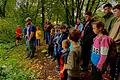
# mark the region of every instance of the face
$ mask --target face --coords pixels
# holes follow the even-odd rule
[[[60,29],[61,34],[62,33],[66,31],[66,29]]]
[[[51,29],[50,34],[53,35],[54,35],[54,31]]]
[[[95,34],[99,34],[99,33],[101,30],[96,27],[96,24],[94,24],[92,25],[93,31]]]
[[[111,12],[111,8],[109,7],[105,7],[104,9],[104,13],[107,14]]]
[[[29,21],[26,22],[27,25],[30,25],[31,23],[30,19]]]
[[[114,9],[113,11],[115,12],[113,12],[115,17],[120,17],[120,10],[118,9]]]
[[[59,30],[61,29],[57,28],[55,29],[55,33],[57,33],[61,31]]]
[[[80,22],[80,21],[77,17],[77,24],[81,23]]]
[[[36,29],[39,30],[39,26],[37,26]]]
[[[85,15],[85,20],[86,22],[90,20],[92,18],[88,15]]]

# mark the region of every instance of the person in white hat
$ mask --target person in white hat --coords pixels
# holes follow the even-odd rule
[[[35,32],[36,30],[34,24],[32,23],[32,19],[29,17],[27,17],[25,21],[26,21],[27,31],[27,36],[28,48],[28,52],[27,59],[29,56],[31,60],[34,56],[35,50]]]

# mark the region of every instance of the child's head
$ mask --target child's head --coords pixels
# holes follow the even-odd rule
[[[40,30],[40,25],[37,25],[36,28],[36,30]]]
[[[64,49],[69,48],[70,44],[70,42],[67,38],[66,40],[63,40],[62,43],[62,48]]]
[[[60,25],[58,25],[54,26],[55,30],[55,33],[60,32]]]
[[[55,29],[53,27],[50,32],[50,35],[54,35],[55,33]]]
[[[92,25],[93,31],[95,34],[99,34],[102,33],[104,35],[108,35],[107,31],[104,29],[104,23],[100,21],[95,21],[97,22],[93,22]]]
[[[75,29],[70,29],[69,39],[75,42],[78,42],[80,38],[80,34],[79,30]]]
[[[66,32],[66,29],[67,27],[64,23],[62,26],[61,24],[60,31],[61,33]]]
[[[17,28],[21,28],[21,25],[17,25]]]

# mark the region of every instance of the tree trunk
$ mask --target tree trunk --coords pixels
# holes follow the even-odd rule
[[[89,10],[90,11],[91,11],[95,3],[95,0],[92,0],[92,4]]]
[[[80,13],[79,17],[81,18],[81,11],[82,11],[85,0],[83,0],[81,4],[80,10],[79,15]]]
[[[74,0],[72,0],[72,18],[71,16],[72,20],[71,19],[72,22],[72,26],[74,26]]]
[[[0,17],[2,17],[2,10],[0,6]]]
[[[34,19],[36,24],[36,20],[39,10],[40,1],[38,0],[37,3],[38,3],[37,6],[36,13]]]
[[[100,2],[100,0],[99,0],[97,5],[93,13],[94,16],[99,6]]]
[[[58,14],[57,15],[56,23],[57,25],[59,21]]]
[[[7,3],[8,0],[5,0],[3,3],[2,15],[2,17],[5,17],[5,13],[6,11],[5,10]]]
[[[77,21],[78,16],[79,18],[79,13],[78,15],[80,4],[80,0],[76,0],[77,4],[77,11],[76,18],[76,23]]]
[[[41,0],[42,8],[42,29],[44,29],[44,0]]]
[[[88,0],[88,1],[85,12],[87,12],[89,8],[90,0]]]
[[[66,8],[66,20],[68,27],[70,27],[69,23],[68,12],[68,5],[67,0],[65,0]]]

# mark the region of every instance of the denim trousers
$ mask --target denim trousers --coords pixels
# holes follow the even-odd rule
[[[50,38],[50,32],[45,32],[45,34],[46,44],[49,44]]]

